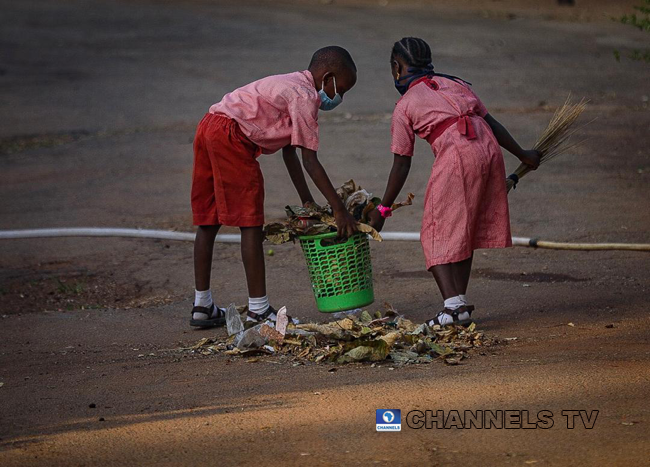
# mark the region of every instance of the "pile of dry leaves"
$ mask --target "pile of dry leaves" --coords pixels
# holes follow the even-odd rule
[[[321,207],[313,203],[307,206],[289,206],[285,208],[288,219],[286,222],[279,222],[267,224],[264,229],[267,240],[275,244],[280,244],[292,241],[298,236],[307,235],[314,235],[336,231],[336,224],[330,206]],[[382,239],[379,233],[368,224],[368,214],[381,203],[381,198],[375,197],[352,180],[350,180],[337,189],[337,193],[343,201],[346,208],[359,223],[358,227],[360,231],[370,235],[373,239],[381,241]],[[392,205],[393,210],[407,205],[411,205],[414,195],[409,193],[406,200]]]
[[[353,362],[377,362],[386,361],[396,365],[419,363],[429,363],[435,360],[441,360],[450,365],[458,364],[472,350],[495,345],[498,341],[477,331],[474,324],[468,327],[454,326],[442,328],[438,326],[429,327],[425,324],[415,324],[397,313],[387,304],[387,310],[383,316],[377,311],[373,317],[366,310],[357,315],[350,314],[341,319],[324,324],[311,323],[297,324],[288,323],[286,329],[276,330],[270,322],[227,337],[204,338],[195,345],[182,350],[208,355],[220,353],[245,357],[264,355],[280,357],[283,361],[303,363],[308,362],[343,364]],[[244,334],[255,335],[255,339],[241,338]]]

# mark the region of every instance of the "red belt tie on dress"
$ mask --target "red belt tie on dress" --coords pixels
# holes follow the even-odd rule
[[[455,123],[459,133],[464,136],[469,140],[476,139],[476,134],[471,121],[470,117],[475,116],[472,112],[458,117],[451,117],[445,120],[440,124],[436,126],[435,130],[425,139],[431,144],[439,137],[450,127]]]

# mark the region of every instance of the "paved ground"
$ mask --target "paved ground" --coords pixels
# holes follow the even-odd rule
[[[351,366],[328,373],[328,367],[283,365],[180,354],[173,349],[214,333],[191,331],[186,324],[192,291],[191,244],[137,240],[55,239],[0,242],[0,464],[5,465],[244,465],[258,463],[337,465],[380,463],[450,465],[642,465],[650,458],[648,292],[650,288],[649,255],[619,252],[573,253],[520,249],[478,252],[470,294],[478,309],[479,326],[492,335],[517,339],[453,368],[438,364],[403,368]],[[380,194],[390,167],[389,119],[396,97],[387,68],[391,43],[405,35],[423,36],[433,44],[436,68],[468,79],[489,108],[525,144],[530,145],[568,92],[591,99],[582,148],[525,179],[511,197],[513,234],[568,241],[648,242],[650,156],[648,63],[614,59],[613,51],[647,47],[647,35],[609,20],[635,3],[595,1],[565,9],[530,1],[383,3],[145,1],[1,1],[0,36],[0,229],[99,225],[191,230],[188,202],[193,128],[209,105],[230,89],[264,75],[304,68],[315,48],[332,43],[348,47],[359,66],[359,82],[339,110],[321,117],[322,159],[335,183],[352,177],[370,190]],[[374,411],[378,408],[466,410],[552,410],[556,424],[550,430],[404,429],[399,435],[374,432]],[[440,297],[426,272],[418,243],[373,244],[377,308],[386,300],[415,320],[423,320],[439,307]],[[302,319],[319,321],[298,247],[285,244],[268,261],[271,298]],[[245,302],[246,293],[236,245],[219,245],[216,252],[221,273],[214,290],[221,303]],[[389,230],[417,230],[431,157],[425,144],[419,144],[407,190],[417,193],[416,207],[402,210]],[[281,217],[284,205],[296,200],[278,156],[264,157],[268,219]],[[567,430],[562,409],[600,410],[594,429]],[[517,164],[506,154],[509,169]]]

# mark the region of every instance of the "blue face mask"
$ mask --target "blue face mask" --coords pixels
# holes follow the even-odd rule
[[[434,66],[430,65],[424,68],[408,68],[407,70],[410,74],[406,76],[402,76],[395,80],[395,87],[400,94],[403,95],[406,93],[409,88],[411,83],[415,80],[421,77],[426,76],[433,73],[433,67]],[[400,83],[405,80],[407,82]]]
[[[461,78],[451,75],[436,73],[432,64],[430,64],[423,68],[416,68],[408,67],[407,72],[411,74],[404,76],[398,76],[398,78],[394,80],[395,88],[402,96],[407,92],[411,84],[415,80],[424,76],[436,76],[446,78],[457,82],[461,84],[470,85],[472,84]],[[402,83],[405,79],[406,81]]]
[[[342,101],[342,97],[337,93],[336,88],[336,80],[333,76],[335,94],[334,98],[330,98],[324,90],[324,80],[323,80],[321,89],[318,93],[321,99],[321,103],[319,107],[321,110],[328,111],[333,109],[339,105]]]

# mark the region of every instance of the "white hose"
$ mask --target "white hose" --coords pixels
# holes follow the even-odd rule
[[[158,230],[115,228],[54,228],[52,229],[0,230],[0,240],[7,239],[43,238],[60,237],[123,237],[156,239],[178,241],[188,241],[193,242],[195,238],[195,233]],[[513,245],[527,247],[569,250],[579,250],[584,251],[601,250],[650,251],[650,244],[595,243],[563,243],[546,241],[524,237],[512,237]],[[384,240],[393,241],[420,241],[420,232],[382,232],[381,234]],[[241,238],[239,234],[219,234],[216,239],[217,242],[230,243],[241,243]]]
[[[193,242],[196,234],[188,232],[179,232],[159,230],[117,228],[53,228],[51,229],[9,230],[0,230],[0,239],[48,238],[51,237],[125,237],[155,239],[179,241],[189,241]],[[227,243],[240,243],[240,235],[236,234],[219,234],[216,241]]]

